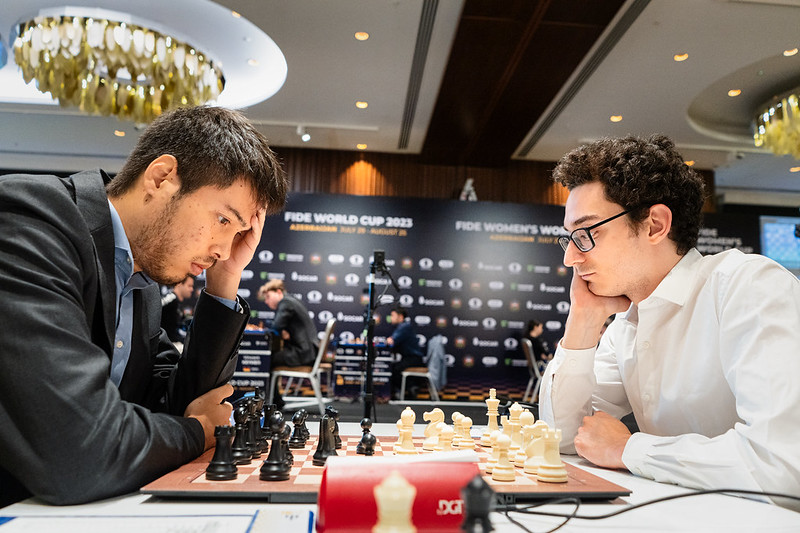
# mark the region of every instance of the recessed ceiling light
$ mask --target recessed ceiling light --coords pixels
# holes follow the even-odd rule
[[[241,18],[241,14],[236,11],[231,11],[231,15],[236,18]]]
[[[366,41],[369,37],[369,33],[361,31],[354,33],[354,36],[357,40],[362,41]]]
[[[118,137],[123,137],[127,134],[123,131],[119,130],[114,130],[114,135]]]
[[[687,160],[683,162],[688,166],[694,166],[695,162],[694,160]]]
[[[738,96],[741,94],[741,90],[739,89],[732,89],[727,92],[729,97],[733,97]]]
[[[681,54],[675,54],[673,57],[674,61],[679,62],[681,62],[687,60],[689,56],[688,53],[683,53]]]
[[[621,122],[623,118],[621,115],[613,115],[611,116],[610,117],[610,121],[613,122]]]
[[[797,167],[792,167],[790,168],[790,172],[796,173],[794,172],[800,172],[800,166],[795,166]]]
[[[793,56],[794,55],[798,53],[798,48],[794,48],[792,49],[784,50],[783,55],[787,57]]]
[[[364,150],[367,148],[367,144],[361,143],[360,143],[356,145],[356,148],[360,150]]]
[[[357,101],[355,104],[357,108],[362,109],[366,109],[368,106],[368,102],[364,101]]]

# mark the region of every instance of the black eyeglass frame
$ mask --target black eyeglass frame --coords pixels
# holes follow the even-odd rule
[[[611,217],[601,221],[591,226],[587,227],[578,228],[572,231],[569,236],[564,236],[558,237],[557,241],[564,251],[565,253],[571,241],[578,249],[580,251],[585,253],[592,250],[596,245],[590,231],[600,226],[616,219],[633,211],[631,208]],[[575,236],[577,232],[584,232],[591,244],[589,247],[584,249]]]

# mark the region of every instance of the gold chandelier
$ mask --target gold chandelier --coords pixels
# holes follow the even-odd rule
[[[791,155],[796,159],[800,159],[800,100],[797,89],[776,100],[764,106],[762,111],[755,117],[755,125],[754,142],[756,147],[765,147],[777,155]]]
[[[135,24],[99,18],[62,15],[58,16],[40,16],[19,25],[18,36],[14,42],[14,56],[26,83],[35,80],[39,91],[50,94],[60,105],[77,107],[88,114],[111,115],[141,123],[148,123],[163,112],[177,107],[200,105],[217,98],[226,84],[221,69],[202,52],[186,43],[152,29]]]

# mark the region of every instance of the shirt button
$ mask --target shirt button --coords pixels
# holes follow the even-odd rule
[[[649,403],[650,399],[650,395],[648,394],[643,394],[642,399],[644,403]]]
[[[122,340],[118,340],[116,344],[117,349],[118,348],[122,348],[124,344]]]
[[[645,350],[649,349],[651,345],[650,344],[648,341],[646,341],[642,343],[642,349]]]

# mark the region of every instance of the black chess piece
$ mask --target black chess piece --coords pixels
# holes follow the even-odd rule
[[[303,427],[307,413],[304,409],[297,410],[292,417],[293,430],[290,438],[288,442],[289,449],[299,449],[304,447],[307,441]]]
[[[290,469],[294,462],[293,454],[288,444],[289,439],[291,431],[288,424],[284,424],[283,430],[282,432],[280,441],[282,446],[286,464],[288,469]]]
[[[337,455],[335,447],[335,442],[333,438],[334,420],[325,413],[320,420],[318,443],[317,448],[312,459],[312,464],[316,466],[323,466],[329,456],[333,456]]]
[[[284,448],[281,443],[285,426],[285,422],[281,411],[275,411],[270,418],[270,428],[272,436],[269,455],[260,468],[259,480],[268,481],[284,481],[289,479],[291,466],[286,464],[287,459]]]
[[[364,418],[361,420],[362,436],[356,448],[356,453],[367,456],[372,456],[374,453],[375,446],[377,442],[377,438],[371,432],[372,422],[370,418]]]
[[[252,451],[248,445],[247,438],[248,428],[246,424],[248,416],[245,404],[240,404],[233,410],[233,416],[235,424],[235,434],[232,445],[232,455],[236,464],[250,464],[252,457]]]
[[[339,415],[338,410],[333,407],[329,405],[325,409],[326,414],[333,420],[333,437],[334,441],[335,449],[342,449],[342,441],[339,434],[339,428],[338,423]]]
[[[255,387],[253,399],[254,397],[255,406],[253,415],[255,419],[255,426],[254,430],[261,454],[266,454],[269,449],[269,445],[268,440],[265,436],[263,431],[261,419],[264,414],[264,408],[266,400],[264,391],[260,387]]]
[[[306,420],[308,419],[308,413],[305,408],[301,408],[297,411],[303,414],[301,422],[301,428],[303,435],[304,440],[307,442],[310,437],[310,432],[306,424]]]
[[[247,446],[250,451],[252,459],[256,459],[260,457],[263,452],[259,416],[257,412],[257,401],[253,398],[248,398],[244,403],[247,415],[245,424],[247,428],[246,434]]]
[[[262,434],[265,440],[268,442],[271,438],[270,420],[272,415],[277,409],[276,405],[274,404],[266,404],[264,407],[262,430]]]
[[[493,531],[494,529],[489,518],[491,507],[495,499],[495,493],[481,475],[477,474],[460,492],[465,506],[464,520],[461,525],[461,530],[467,533],[487,533]]]
[[[223,481],[236,479],[238,472],[232,452],[233,427],[229,426],[216,426],[214,432],[216,443],[214,455],[205,472],[206,479],[214,481]]]

